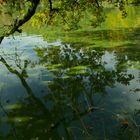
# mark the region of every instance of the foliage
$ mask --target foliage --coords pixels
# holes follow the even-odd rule
[[[107,0],[80,0],[70,0],[72,1],[66,0],[57,0],[59,1],[53,0],[47,0],[49,1],[43,0],[25,0],[21,1],[17,0],[11,0],[9,1],[5,1],[5,2],[1,4],[1,13],[6,13],[10,15],[13,20],[12,21],[11,26],[7,26],[11,28],[14,26],[12,26],[15,22],[16,21],[23,18],[25,19],[25,15],[30,15],[31,9],[33,9],[34,5],[39,8],[38,9],[34,17],[32,18],[34,19],[32,24],[35,25],[42,23],[46,23],[48,25],[60,24],[63,25],[66,30],[77,29],[80,27],[79,22],[85,17],[88,19],[87,13],[89,13],[93,16],[90,17],[91,24],[94,28],[95,27],[99,26],[101,23],[105,21],[106,17],[104,10],[109,4],[113,7],[118,7],[122,12],[122,17],[126,17],[127,14],[125,8],[126,5],[132,1],[124,0],[113,0],[115,1]],[[25,24],[30,19],[29,17],[29,19],[24,21]],[[31,17],[35,14],[33,13],[31,16]],[[22,26],[21,24],[18,28]]]

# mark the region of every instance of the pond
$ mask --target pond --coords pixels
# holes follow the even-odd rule
[[[52,42],[48,41],[41,35],[30,35],[26,33],[5,38],[0,45],[0,130],[0,140],[54,140],[58,139],[63,140],[67,139],[74,140],[103,140],[107,139],[112,140],[138,140],[140,136],[140,53],[140,48],[139,44],[140,30],[138,26],[134,27],[107,29],[97,29],[90,31],[78,31],[74,33],[69,33],[69,37],[77,38],[77,42],[71,39],[63,41],[61,37]],[[85,36],[95,42],[86,43],[86,40],[81,40]]]

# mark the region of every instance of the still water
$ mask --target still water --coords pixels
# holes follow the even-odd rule
[[[41,35],[30,35],[26,33],[5,38],[0,45],[0,140],[140,140],[140,42],[139,44],[140,36],[139,8],[129,10],[128,16],[133,16],[123,20],[119,16],[115,16],[109,12],[108,19],[104,24],[104,28],[92,30],[88,28],[84,30],[69,34],[69,37],[58,38],[54,41],[46,41],[47,39]],[[114,17],[120,21],[117,25]],[[30,26],[26,29],[30,32],[28,29],[33,30]],[[44,32],[40,29],[42,33]]]
[[[139,118],[140,112],[140,63],[139,46],[131,47],[127,48],[111,49],[87,48],[79,45],[77,48],[74,44],[65,44],[60,41],[59,40],[53,43],[49,43],[40,36],[26,36],[26,33],[19,36],[5,38],[1,45],[1,49],[0,53],[1,57],[0,70],[0,138],[3,140],[31,140],[64,139],[92,140],[95,139],[126,139],[130,140],[139,138],[139,128],[140,122]]]

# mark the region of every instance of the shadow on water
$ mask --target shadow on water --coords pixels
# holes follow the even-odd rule
[[[139,48],[106,49],[79,47],[59,42],[53,43],[48,43],[37,37],[28,37],[24,36],[19,40],[18,36],[13,42],[9,37],[1,44],[0,63],[1,61],[0,80],[1,80],[0,87],[1,100],[0,103],[1,106],[0,111],[0,138],[3,140],[11,140],[16,139],[23,140],[27,139],[31,140],[62,139],[78,139],[82,140],[97,139],[113,139],[129,139],[127,140],[137,139],[140,137],[139,127],[140,123],[139,117],[140,113],[139,108],[140,90],[139,86],[140,80],[140,65]],[[37,41],[32,44],[27,41],[32,39],[32,38]],[[20,45],[17,48],[16,45]],[[9,44],[12,41],[13,43]]]

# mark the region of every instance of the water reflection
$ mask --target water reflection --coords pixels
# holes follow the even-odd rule
[[[140,113],[139,108],[140,91],[139,86],[139,60],[138,49],[114,49],[114,50],[86,48],[85,46],[80,46],[76,47],[68,44],[64,44],[60,42],[54,43],[48,43],[37,37],[32,37],[41,40],[37,43],[31,44],[27,47],[26,42],[32,38],[28,37],[23,37],[20,41],[18,37],[12,42],[14,47],[14,49],[9,52],[10,45],[5,44],[9,42],[5,40],[5,43],[1,44],[2,46],[7,45],[1,50],[0,59],[2,69],[0,71],[1,76],[0,78],[1,82],[0,87],[1,91],[0,128],[1,133],[0,137],[7,140],[18,139],[22,140],[29,139],[39,139],[43,140],[50,139],[78,139],[82,140],[89,139],[137,139],[139,136],[139,126],[140,122],[139,117]],[[14,46],[16,41],[18,42],[19,46],[20,47]],[[3,130],[6,126],[7,131]]]

